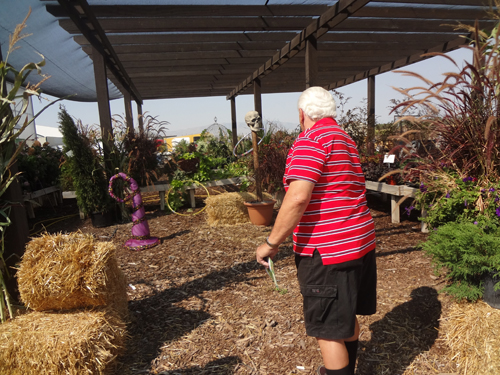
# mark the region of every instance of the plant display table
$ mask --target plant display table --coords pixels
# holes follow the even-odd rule
[[[163,211],[165,207],[165,198],[166,192],[170,190],[170,184],[159,184],[155,185],[143,187],[140,188],[141,192],[145,193],[150,192],[159,192],[160,200],[160,207]],[[245,180],[248,180],[248,178],[243,176],[241,177],[237,177],[225,179],[200,183],[206,187],[220,186],[238,184]],[[184,187],[188,191],[190,198],[190,204],[191,208],[195,208],[195,189],[199,187],[198,184],[191,184]]]
[[[411,197],[415,197],[418,190],[420,189],[411,187],[404,185],[390,185],[385,183],[372,181],[366,181],[366,190],[373,191],[390,195],[391,201],[391,219],[392,223],[400,223],[400,212],[397,203],[400,198],[404,196]],[[421,228],[422,232],[427,232],[427,228],[425,223],[422,223]],[[425,210],[422,210],[422,216],[425,216]]]
[[[39,190],[23,195],[23,199],[29,218],[34,218],[35,214],[33,205],[42,205],[44,197],[45,199],[46,197],[53,206],[57,206],[62,203],[63,196],[59,187],[54,186]]]

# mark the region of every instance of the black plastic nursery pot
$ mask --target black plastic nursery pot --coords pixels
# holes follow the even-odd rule
[[[110,226],[114,224],[115,222],[116,214],[114,210],[110,210],[112,211],[102,212],[95,212],[90,215],[91,217],[91,221],[93,226],[97,228]]]
[[[495,272],[491,272],[484,275],[484,289],[485,287],[483,298],[484,302],[488,303],[491,307],[495,308],[500,309],[500,290],[495,290],[494,288],[495,284],[499,282],[500,278],[494,276]]]

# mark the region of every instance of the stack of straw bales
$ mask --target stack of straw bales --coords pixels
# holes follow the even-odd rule
[[[233,225],[250,222],[248,211],[244,203],[258,199],[254,193],[242,192],[232,192],[218,195],[212,195],[206,198],[207,223],[212,226],[221,225]],[[264,192],[263,195],[264,199],[272,199],[272,196]]]
[[[113,372],[114,360],[123,349],[126,336],[127,301],[125,277],[119,268],[115,256],[115,246],[109,242],[98,242],[92,236],[80,233],[51,235],[46,234],[29,242],[18,271],[18,282],[21,299],[28,308],[36,311],[18,317],[0,326],[0,374],[107,374]]]
[[[443,320],[442,328],[446,333],[445,339],[450,349],[450,359],[456,363],[459,374],[468,374],[481,375],[500,374],[500,310],[492,308],[487,304],[483,302],[469,303],[457,304],[452,307],[447,318]]]

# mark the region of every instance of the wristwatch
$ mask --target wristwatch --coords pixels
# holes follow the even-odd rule
[[[265,240],[267,244],[268,245],[272,248],[275,249],[273,248],[278,248],[279,246],[280,245],[272,244],[269,240],[269,238],[265,238],[267,239]]]

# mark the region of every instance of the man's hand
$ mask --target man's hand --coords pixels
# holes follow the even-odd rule
[[[278,248],[272,248],[266,243],[265,243],[261,245],[256,249],[256,258],[257,262],[264,266],[264,267],[269,268],[269,265],[265,258],[270,257],[272,260],[278,251]]]

